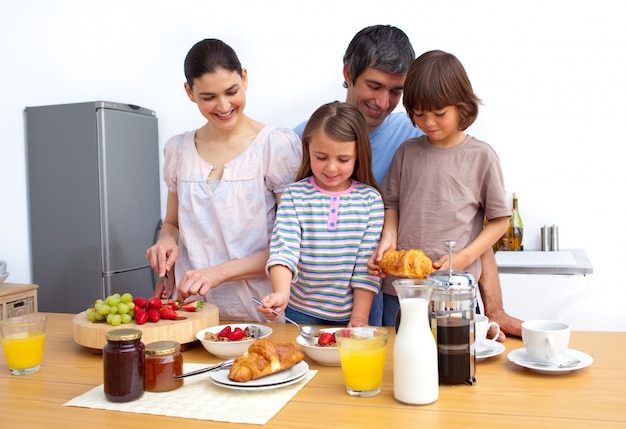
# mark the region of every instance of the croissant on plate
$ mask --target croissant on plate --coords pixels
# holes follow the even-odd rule
[[[291,343],[274,343],[266,338],[262,338],[252,343],[244,355],[237,358],[231,367],[228,378],[233,381],[240,382],[245,382],[279,372],[289,368],[302,361],[305,356]]]
[[[389,251],[385,252],[382,259],[379,264],[383,271],[388,274],[400,277],[413,278],[418,278],[422,279],[427,277],[434,270],[431,259],[421,250],[414,249],[404,250]]]

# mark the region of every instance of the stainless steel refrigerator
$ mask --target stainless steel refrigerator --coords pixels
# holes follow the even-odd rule
[[[155,277],[145,257],[147,248],[154,243],[161,223],[158,134],[156,112],[135,105],[102,101],[31,107],[25,109],[28,173],[32,281],[38,285],[38,306],[40,311],[75,313],[83,311],[96,300],[116,292],[129,292],[136,296],[149,296],[154,289]]]

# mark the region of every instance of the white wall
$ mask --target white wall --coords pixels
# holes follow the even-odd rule
[[[220,2],[205,0],[111,0],[104,2],[84,0],[0,0],[0,64],[0,179],[2,195],[0,202],[0,259],[7,260],[12,282],[31,282],[30,266],[23,110],[25,106],[101,100],[138,104],[157,111],[161,146],[172,134],[201,126],[202,118],[184,94],[182,60],[193,43],[205,37],[219,37],[234,47],[250,74],[247,114],[266,123],[293,126],[309,116],[321,103],[345,97],[341,76],[342,54],[353,35],[364,26],[381,23],[397,25],[408,33],[418,53],[435,48],[450,51],[463,61],[484,107],[471,133],[491,144],[500,155],[508,193],[517,192],[526,229],[525,248],[538,249],[540,225],[553,223],[559,225],[561,248],[584,248],[595,267],[591,295],[605,294],[607,304],[625,296],[623,279],[614,273],[620,269],[626,234],[621,226],[622,190],[626,174],[618,151],[622,151],[626,68],[626,36],[621,1],[531,0],[522,2],[486,1],[328,1],[304,2],[289,0]]]

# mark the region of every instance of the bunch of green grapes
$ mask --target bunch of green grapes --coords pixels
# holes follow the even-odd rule
[[[130,323],[134,318],[134,310],[135,306],[132,294],[128,293],[121,294],[116,293],[106,297],[104,300],[100,299],[96,300],[94,304],[86,310],[86,314],[89,320],[93,322],[100,322],[104,321],[113,326],[117,326]]]

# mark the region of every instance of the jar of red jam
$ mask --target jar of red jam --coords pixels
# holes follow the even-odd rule
[[[146,345],[145,352],[145,390],[152,392],[165,392],[177,389],[183,385],[184,379],[174,379],[174,377],[183,374],[183,360],[180,343],[173,341],[158,341]]]
[[[145,362],[144,345],[141,341],[142,331],[137,329],[117,329],[106,332],[107,343],[103,348],[104,384],[104,392],[107,399],[112,402],[128,402],[140,398],[144,392]]]

